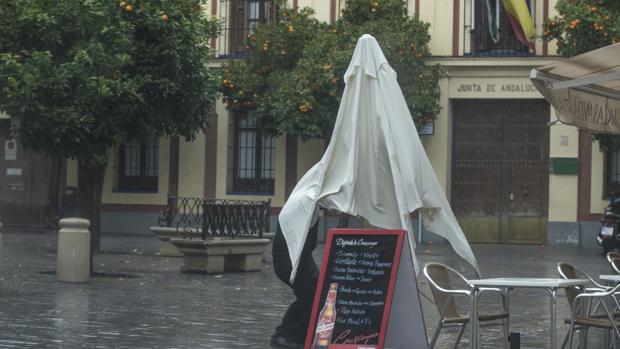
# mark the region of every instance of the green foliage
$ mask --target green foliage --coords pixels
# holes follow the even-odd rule
[[[26,147],[42,149],[95,166],[105,164],[108,150],[123,140],[142,139],[151,135],[181,135],[191,140],[199,130],[206,128],[214,106],[220,80],[207,67],[210,54],[209,41],[219,30],[219,22],[204,15],[201,0],[131,0],[124,2],[109,0],[8,0],[0,3],[0,99],[0,109],[10,115],[13,132]]]
[[[618,42],[620,35],[620,3],[616,0],[592,0],[588,1],[578,0],[559,0],[556,7],[560,15],[546,20],[544,35],[549,39],[557,40],[558,52],[562,55],[567,57],[576,55]]]
[[[280,5],[275,21],[258,27],[246,40],[249,54],[245,59],[233,61],[223,67],[223,86],[224,100],[230,110],[243,114],[253,112],[264,129],[273,135],[288,134],[305,138],[326,138],[330,136],[337,113],[344,85],[342,80],[358,38],[366,32],[376,37],[391,65],[398,72],[398,79],[415,122],[432,120],[440,110],[438,81],[444,74],[440,66],[427,66],[423,59],[430,57],[428,25],[413,17],[407,17],[405,1],[398,0],[372,1],[368,0],[348,0],[341,18],[334,24],[322,23],[315,19],[311,9],[293,9]]]
[[[546,21],[544,34],[547,38],[557,40],[559,53],[565,57],[569,57],[590,51],[598,48],[617,43],[620,39],[620,1],[614,0],[559,0],[556,7],[559,15]],[[620,149],[620,136],[605,134],[594,134],[593,139],[598,140],[600,145],[604,149]]]

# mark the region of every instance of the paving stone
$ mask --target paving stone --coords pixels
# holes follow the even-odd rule
[[[289,289],[277,279],[272,270],[270,255],[265,256],[266,264],[261,272],[229,273],[214,275],[184,274],[180,272],[182,258],[158,256],[159,240],[150,236],[104,235],[102,242],[102,252],[94,255],[94,269],[97,273],[88,284],[73,284],[57,282],[55,274],[57,233],[4,228],[0,238],[0,348],[226,348],[269,348],[268,339],[293,297]],[[484,276],[557,277],[556,264],[560,261],[574,263],[593,275],[610,272],[605,259],[595,251],[576,249],[518,245],[473,245]],[[513,290],[511,298],[511,331],[521,333],[521,348],[548,348],[549,300],[545,291]],[[422,245],[418,252],[421,263],[436,261],[449,264],[473,278],[473,272],[445,244]],[[437,309],[424,295],[430,295],[427,282],[421,276],[418,281],[423,295],[421,300],[429,337],[437,319]],[[483,347],[500,347],[501,326],[482,326]],[[562,291],[558,298],[558,342],[562,339],[568,327],[560,321],[570,313]],[[456,330],[448,330],[440,337],[437,348],[449,348]],[[593,347],[600,342],[601,332],[591,331],[589,338]],[[460,347],[467,347],[469,331],[466,331]],[[315,253],[315,259],[319,262],[323,248],[321,244]],[[482,306],[491,306],[491,300],[483,299]],[[467,311],[467,299],[462,299],[463,310]]]

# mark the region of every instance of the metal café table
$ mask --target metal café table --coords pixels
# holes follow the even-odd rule
[[[612,283],[620,283],[620,275],[616,274],[610,274],[608,275],[601,275],[600,274],[599,279],[605,281]]]
[[[478,338],[478,299],[480,288],[496,288],[505,289],[507,300],[511,289],[516,288],[531,288],[544,289],[549,292],[551,302],[550,307],[550,322],[551,348],[556,349],[556,294],[558,289],[574,286],[585,286],[589,281],[585,279],[565,279],[543,278],[522,278],[502,277],[500,278],[492,278],[472,280],[468,280],[472,286],[471,295],[472,309],[470,318],[471,322],[471,329],[470,348],[476,349],[479,347]]]

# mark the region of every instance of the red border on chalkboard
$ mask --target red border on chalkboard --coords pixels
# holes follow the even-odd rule
[[[380,331],[377,345],[359,344],[330,344],[328,348],[333,349],[372,349],[370,348],[382,349],[384,342],[392,303],[393,295],[402,249],[403,242],[406,231],[402,230],[354,229],[330,229],[327,238],[318,281],[313,303],[312,311],[306,338],[304,349],[311,349],[318,312],[319,303],[323,284],[325,280],[326,269],[334,235],[396,235],[397,239],[396,248],[393,261],[393,266],[390,277]]]

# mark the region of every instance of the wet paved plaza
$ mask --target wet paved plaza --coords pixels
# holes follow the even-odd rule
[[[105,235],[102,242],[102,252],[93,257],[96,275],[89,284],[70,284],[57,282],[53,273],[56,262],[56,234],[52,232],[14,231],[5,229],[0,236],[0,348],[269,348],[268,339],[292,298],[292,293],[275,277],[267,255],[265,268],[260,272],[213,275],[180,274],[181,259],[157,256],[158,242],[154,237]],[[484,277],[557,277],[556,265],[560,260],[573,263],[592,275],[610,273],[604,257],[595,251],[570,248],[512,245],[473,245]],[[549,346],[549,297],[543,290],[516,289],[511,294],[511,332],[521,332],[521,348],[544,348]],[[447,245],[422,245],[418,252],[421,263],[436,261],[448,264],[472,277],[472,271],[457,258]],[[482,326],[482,347],[491,348],[501,347],[501,326]],[[558,339],[560,343],[568,327],[561,320],[570,314],[564,293],[558,292]],[[423,295],[421,299],[429,337],[436,322],[438,311]],[[440,338],[436,348],[449,348],[456,332],[448,329]],[[589,337],[590,347],[599,347],[601,332],[591,331]],[[426,282],[421,276],[418,281],[423,294],[431,295]],[[469,330],[465,332],[460,348],[467,346]],[[491,300],[485,298],[482,309],[488,309]],[[322,252],[322,244],[314,255],[318,261]],[[468,300],[461,299],[465,312]]]

